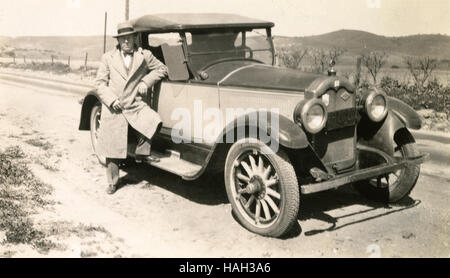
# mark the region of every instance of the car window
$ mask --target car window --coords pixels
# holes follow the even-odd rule
[[[162,62],[167,65],[166,60],[167,57],[164,57],[161,45],[166,44],[173,47],[177,47],[182,45],[182,41],[180,35],[177,33],[164,33],[160,34],[149,34],[148,37],[148,45],[146,48],[150,50],[155,57]]]
[[[182,41],[180,35],[177,33],[166,33],[162,34],[149,34],[148,39],[149,45],[152,47],[157,47],[165,43],[169,45],[181,45]]]
[[[272,64],[272,54],[270,41],[267,37],[265,30],[254,30],[250,32],[246,32],[246,38],[245,45],[252,50],[253,55],[253,59],[259,60],[266,64]]]
[[[190,60],[192,67],[196,70],[201,69],[217,61],[227,59],[255,59],[268,64],[272,64],[272,53],[270,41],[264,33],[266,30],[248,32],[250,31],[228,31],[203,32],[186,33],[186,37],[190,56]]]

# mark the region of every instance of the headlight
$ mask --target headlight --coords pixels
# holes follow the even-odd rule
[[[314,134],[319,132],[325,127],[327,119],[327,111],[325,105],[321,100],[317,99],[310,99],[312,100],[303,101],[298,104],[294,112],[294,119],[297,123],[302,124],[307,131]]]
[[[366,113],[371,120],[377,122],[381,121],[386,117],[388,109],[387,108],[387,102],[384,93],[379,92],[375,91],[373,91],[367,95],[367,97],[364,102],[364,108]]]

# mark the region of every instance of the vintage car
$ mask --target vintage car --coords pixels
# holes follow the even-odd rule
[[[376,87],[358,93],[348,80],[337,76],[333,68],[326,74],[315,74],[275,66],[276,56],[271,30],[275,23],[230,14],[156,14],[143,16],[131,21],[137,31],[140,46],[149,50],[169,68],[168,78],[153,88],[147,103],[162,117],[163,127],[153,140],[152,154],[160,158],[160,162],[150,162],[152,166],[171,172],[186,180],[198,179],[207,169],[208,173],[223,175],[227,194],[235,216],[244,227],[255,233],[266,236],[279,237],[286,233],[297,221],[301,196],[340,187],[352,183],[356,189],[368,198],[385,202],[397,202],[409,195],[419,178],[420,165],[428,156],[418,152],[414,139],[408,129],[420,129],[421,121],[415,111],[399,100],[389,97]],[[89,92],[82,102],[79,130],[90,130],[93,148],[95,152],[97,131],[101,123],[101,105],[95,90]],[[229,111],[240,110],[231,117]],[[133,155],[129,147],[129,157]],[[99,157],[101,163],[105,158]]]

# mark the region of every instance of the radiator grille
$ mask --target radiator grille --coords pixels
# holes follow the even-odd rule
[[[338,92],[331,90],[327,92],[329,101],[327,106],[328,114],[328,119],[327,124],[324,130],[313,137],[313,145],[316,152],[325,164],[330,167],[339,172],[349,168],[354,165],[356,144],[355,139],[355,126],[357,122],[357,112],[355,108],[355,95],[349,92],[344,89],[340,89]]]

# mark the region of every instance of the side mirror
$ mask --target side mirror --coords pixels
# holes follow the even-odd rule
[[[189,73],[185,59],[183,51],[182,45],[178,45],[170,46],[167,44],[162,44],[161,47],[164,56],[165,64],[168,68],[169,74],[169,80],[176,81],[181,81],[189,79]]]

